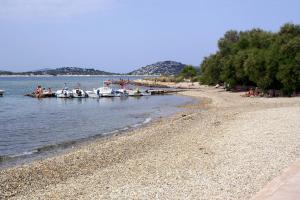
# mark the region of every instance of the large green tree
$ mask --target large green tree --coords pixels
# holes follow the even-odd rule
[[[218,46],[219,48],[217,52],[204,59],[201,65],[202,74],[201,81],[207,84],[214,84],[222,82],[226,82],[232,87],[240,85],[256,86],[264,90],[273,89],[282,90],[285,94],[290,95],[300,89],[300,26],[292,24],[284,24],[277,34],[259,29],[254,29],[247,31],[238,32],[233,30],[226,32],[224,36],[218,42]]]

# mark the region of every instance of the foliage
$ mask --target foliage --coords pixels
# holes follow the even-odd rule
[[[197,76],[197,71],[193,66],[189,65],[188,65],[184,67],[181,72],[180,75],[181,76],[187,79],[192,79],[192,78]]]
[[[184,78],[181,76],[161,76],[159,77],[152,78],[154,77],[147,78],[144,78],[144,80],[154,81],[159,82],[182,82]]]
[[[232,30],[227,32],[218,42],[218,51],[214,54],[204,59],[201,65],[201,82],[212,85],[225,82],[231,86],[229,87],[242,86],[256,86],[264,90],[274,89],[283,91],[285,94],[290,95],[294,92],[300,89],[300,25],[286,24],[281,27],[278,33],[267,32],[260,29],[254,29],[247,31],[238,32]]]
[[[152,78],[154,77],[148,78],[143,78],[146,80],[161,82],[173,82],[177,83],[182,82],[185,80],[183,79],[188,79],[192,82],[198,82],[200,81],[199,76],[200,71],[199,67],[198,69],[194,67],[191,65],[186,65],[178,75],[174,76],[163,76]]]

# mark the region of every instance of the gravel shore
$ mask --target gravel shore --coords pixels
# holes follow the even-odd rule
[[[124,134],[104,139],[98,139],[90,143],[74,149],[62,155],[25,165],[0,171],[0,199],[221,199],[249,199],[271,180],[280,174],[282,170],[300,157],[300,98],[242,98],[239,93],[231,93],[218,89],[201,86],[197,88],[180,94],[202,99],[202,103],[187,106],[186,112],[158,120],[146,126]]]

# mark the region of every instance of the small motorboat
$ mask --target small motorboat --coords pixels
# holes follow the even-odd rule
[[[84,98],[88,97],[87,93],[83,90],[79,88],[76,88],[72,90],[72,97],[77,98]]]
[[[0,90],[0,97],[2,97],[4,95],[5,91],[4,90]]]
[[[94,92],[100,97],[115,97],[115,92],[112,88],[108,87],[101,87],[97,89],[94,89]]]
[[[120,89],[113,91],[115,92],[115,96],[117,97],[121,97],[128,96],[128,94],[126,90],[124,89]]]
[[[68,98],[72,97],[72,94],[69,90],[65,89],[61,89],[63,90],[58,90],[56,93],[56,97],[61,98]]]
[[[68,98],[72,97],[72,92],[70,91],[69,90],[67,86],[66,85],[65,83],[65,87],[61,90],[57,90],[56,93],[55,92],[57,98]]]
[[[87,96],[90,98],[99,98],[100,96],[95,92],[95,88],[93,91],[86,91]]]
[[[143,96],[143,93],[138,89],[134,89],[136,90],[127,90],[128,94],[128,96]]]

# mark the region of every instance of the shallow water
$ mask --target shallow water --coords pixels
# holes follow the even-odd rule
[[[0,166],[9,160],[16,158],[26,159],[26,157],[41,153],[47,151],[56,147],[67,146],[77,141],[84,140],[98,136],[104,136],[115,132],[119,130],[124,130],[135,127],[148,122],[155,118],[171,114],[179,110],[176,106],[189,102],[190,98],[174,95],[134,97],[121,98],[79,99],[59,99],[55,98],[45,99],[36,99],[22,96],[26,93],[30,93],[39,83],[45,87],[51,87],[53,90],[60,89],[66,82],[70,88],[74,87],[80,83],[82,88],[90,90],[102,86],[103,79],[119,79],[115,77],[0,77],[0,89],[6,90],[5,96],[0,98]],[[122,77],[126,79],[129,77]]]

